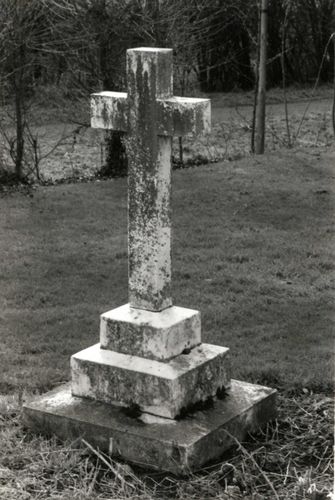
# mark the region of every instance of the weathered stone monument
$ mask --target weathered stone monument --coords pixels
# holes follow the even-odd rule
[[[201,343],[201,324],[199,311],[173,306],[171,294],[171,144],[173,135],[197,134],[210,131],[210,100],[172,97],[172,49],[138,48],[127,50],[127,93],[105,92],[91,95],[92,127],[125,131],[129,166],[128,185],[128,225],[129,303],[101,315],[100,326],[100,343],[73,355],[71,359],[71,383],[44,395],[24,407],[26,423],[37,431],[56,434],[63,438],[84,437],[92,444],[113,455],[144,466],[180,473],[186,473],[217,457],[232,444],[232,436],[242,440],[248,431],[254,430],[275,415],[275,390],[230,379],[229,348]]]

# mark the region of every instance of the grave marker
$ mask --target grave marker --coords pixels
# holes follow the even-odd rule
[[[140,48],[127,50],[127,93],[103,92],[92,96],[92,127],[119,130],[126,133],[126,145],[129,164],[128,197],[129,303],[101,315],[100,343],[71,356],[72,387],[60,388],[27,405],[24,410],[27,423],[39,431],[53,432],[62,437],[83,435],[93,444],[114,455],[150,467],[185,474],[223,453],[233,442],[226,430],[239,439],[275,415],[275,390],[230,380],[229,348],[201,343],[200,312],[172,305],[171,290],[171,136],[209,132],[210,123],[210,100],[172,97],[172,49]],[[136,408],[136,413],[130,414],[128,410]],[[183,418],[192,413],[192,419]]]

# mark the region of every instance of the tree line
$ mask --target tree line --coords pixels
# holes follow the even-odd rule
[[[17,135],[10,145],[12,157],[19,177],[27,139],[26,106],[40,86],[57,85],[66,96],[75,97],[104,89],[125,90],[125,50],[133,46],[151,46],[172,47],[174,51],[175,93],[190,93],[193,89],[209,92],[254,88],[258,54],[259,0],[26,0],[0,0],[0,103],[13,105]],[[319,73],[320,81],[327,82],[333,78],[334,43],[327,43],[335,29],[335,0],[268,0],[267,83],[268,87],[283,85],[283,68],[285,68],[285,84],[312,82]]]

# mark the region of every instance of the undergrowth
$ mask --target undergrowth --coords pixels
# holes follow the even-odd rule
[[[177,477],[166,474],[145,471],[116,461],[94,449],[87,442],[60,444],[55,438],[47,439],[29,434],[22,426],[19,402],[9,397],[0,404],[0,498],[8,500],[50,499],[55,500],[106,499],[192,499],[196,500],[215,499],[225,500],[236,499],[261,500],[272,499],[320,500],[334,498],[330,492],[333,478],[332,399],[322,394],[302,393],[294,397],[280,395],[278,419],[268,424],[264,430],[250,436],[247,442],[238,444],[217,463],[186,477]]]
[[[34,106],[30,126],[38,148],[27,148],[27,163],[24,169],[30,181],[42,184],[53,184],[59,182],[81,182],[96,178],[121,177],[127,174],[127,164],[124,148],[118,134],[90,128],[89,123],[89,104],[88,96],[78,102],[56,96],[52,90],[52,99],[48,101],[43,98]],[[250,147],[253,93],[239,92],[210,94],[212,102],[212,127],[210,135],[183,138],[182,147],[183,153],[180,157],[180,143],[176,137],[173,141],[173,168],[186,168],[224,160],[229,161],[250,156]],[[334,136],[331,124],[331,108],[332,88],[325,86],[313,95],[305,89],[288,88],[289,104],[289,114],[288,121],[292,136],[287,137],[287,122],[284,112],[284,107],[279,106],[283,101],[283,93],[281,89],[272,89],[267,96],[267,113],[266,150],[270,152],[288,148],[312,150],[318,148],[330,148],[334,142]],[[14,168],[5,136],[0,129],[0,159],[9,171]],[[0,107],[0,117],[5,125],[4,132],[11,128],[5,119],[10,110]],[[7,186],[6,178],[0,178],[0,185]],[[329,99],[329,105],[321,101]],[[318,103],[314,102],[314,98],[319,99]]]

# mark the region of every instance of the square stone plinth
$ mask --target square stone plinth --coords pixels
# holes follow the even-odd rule
[[[72,387],[72,393],[77,396],[86,397],[107,403],[130,407],[137,405],[142,411],[169,418],[174,418],[192,405],[216,394],[218,390],[229,387],[230,383],[230,364],[228,355],[229,349],[224,347],[207,344],[202,344],[194,348],[187,354],[183,354],[174,358],[168,362],[162,362],[119,353],[101,349],[99,343],[76,354],[71,357]]]
[[[41,396],[24,406],[23,413],[25,424],[36,432],[71,440],[82,437],[95,447],[117,458],[118,457],[146,468],[168,471],[177,474],[187,474],[202,467],[209,461],[219,458],[234,442],[232,435],[241,442],[249,432],[253,432],[270,420],[276,417],[276,390],[261,386],[233,380],[231,386],[223,400],[214,400],[214,406],[206,410],[196,412],[191,416],[178,421],[167,419],[159,419],[153,423],[145,423],[145,415],[135,418],[125,414],[124,409],[72,396],[70,386],[63,386]]]
[[[126,354],[158,360],[168,360],[180,354],[186,349],[192,348],[201,343],[201,328],[200,313],[195,310],[174,306],[168,308],[160,312],[154,312],[133,308],[126,304],[101,315],[100,328],[100,344],[102,348]]]

